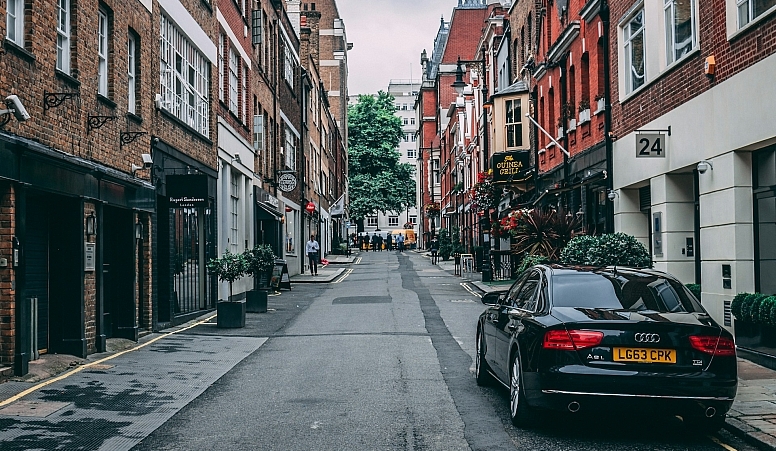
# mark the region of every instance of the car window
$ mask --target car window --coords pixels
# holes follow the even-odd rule
[[[534,293],[536,293],[540,278],[539,273],[534,271],[524,283],[521,288],[513,304],[514,307],[526,310],[532,310],[531,304],[535,305]]]
[[[535,312],[541,309],[544,303],[544,299],[546,298],[546,294],[547,284],[546,279],[539,274],[539,279],[536,284],[540,287],[535,291],[535,294],[528,300],[523,308],[529,311]]]
[[[527,279],[530,274],[531,273],[527,272],[521,276],[511,287],[506,297],[506,303],[512,306],[517,299],[521,288],[523,283]]]
[[[559,274],[552,277],[553,293],[552,303],[554,307],[574,307],[651,311],[662,313],[689,312],[704,312],[702,308],[682,284],[672,279],[653,274],[633,273],[602,274],[581,272],[579,273]]]

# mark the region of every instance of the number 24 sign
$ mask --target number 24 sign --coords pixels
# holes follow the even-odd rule
[[[636,158],[665,158],[666,154],[666,140],[664,134],[636,134]]]

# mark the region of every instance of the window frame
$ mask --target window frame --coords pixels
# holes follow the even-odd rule
[[[230,239],[229,246],[232,253],[239,253],[239,229],[240,197],[241,175],[235,170],[231,169],[230,186]]]
[[[71,23],[72,5],[71,0],[57,0],[57,30],[57,48],[56,69],[66,74],[71,75]],[[24,4],[23,0],[16,0]]]
[[[108,74],[109,70],[109,50],[108,46],[109,42],[109,16],[107,11],[102,8],[98,8],[98,63],[98,94],[104,97],[108,98],[109,92]]]
[[[399,216],[390,215],[392,216],[388,216],[388,227],[398,227],[399,225]]]
[[[643,6],[638,9],[625,20],[621,29],[623,34],[624,68],[626,73],[625,86],[625,91],[626,95],[630,94],[641,88],[647,84],[646,41],[645,10]],[[641,83],[637,86],[633,86],[633,75],[632,51],[633,41],[639,36],[641,37],[642,47],[642,67],[643,73]],[[634,33],[631,32],[631,24],[640,14],[642,22],[640,28]]]
[[[695,0],[684,0],[689,2],[690,8],[690,47],[681,55],[677,57],[676,52],[677,51],[675,39],[676,39],[676,6],[677,0],[664,0],[664,4],[663,8],[664,14],[664,28],[666,44],[666,64],[670,65],[685,58],[695,50],[698,46],[697,15],[696,4]]]
[[[135,115],[137,111],[137,61],[138,41],[134,34],[130,32],[127,39],[127,46],[128,94],[127,98],[128,102],[127,111]]]
[[[6,39],[23,48],[25,44],[24,32],[25,12],[25,0],[7,0],[6,5]],[[11,1],[13,1],[13,7],[8,6]],[[13,30],[13,37],[12,37],[9,30]]]
[[[285,165],[291,170],[296,170],[296,135],[292,131],[288,125],[284,125],[285,133]]]
[[[229,59],[228,76],[228,101],[229,111],[239,117],[239,75],[240,57],[233,47],[230,44],[228,59]]]
[[[368,215],[370,216],[366,216],[367,222],[367,227],[377,227],[378,223],[378,217],[375,215]]]
[[[776,4],[762,11],[755,15],[754,6],[754,0],[736,0],[735,4],[736,14],[736,32],[740,31],[745,29],[753,23],[757,22],[761,18],[771,13],[776,10]],[[747,19],[743,24],[741,21],[741,6],[746,6]]]
[[[523,148],[523,134],[522,111],[522,99],[518,98],[514,99],[506,99],[504,103],[505,107],[504,119],[505,127],[505,140],[504,144],[507,149]],[[514,105],[517,104],[518,110],[516,115],[514,111],[514,108],[509,105]],[[519,143],[516,142],[515,138],[518,133],[519,131]],[[510,145],[510,136],[512,139],[512,145]],[[518,121],[514,121],[515,117],[517,117]],[[512,121],[510,123],[510,116]]]

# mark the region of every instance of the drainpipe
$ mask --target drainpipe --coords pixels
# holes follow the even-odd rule
[[[610,44],[609,40],[610,32],[610,13],[608,0],[601,0],[601,4],[599,14],[602,24],[603,31],[602,38],[604,43],[603,54],[603,66],[605,106],[604,115],[604,139],[606,155],[606,187],[607,191],[613,190],[613,154],[611,104],[611,93]],[[606,215],[606,233],[614,233],[614,202],[607,202]]]

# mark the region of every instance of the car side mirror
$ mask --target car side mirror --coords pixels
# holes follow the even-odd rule
[[[486,305],[500,305],[503,301],[505,297],[505,292],[491,292],[482,296],[481,302]]]

